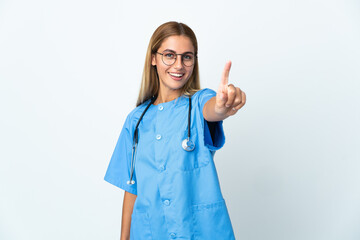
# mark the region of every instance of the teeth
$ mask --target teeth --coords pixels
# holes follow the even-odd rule
[[[171,75],[176,77],[180,77],[184,75],[184,74],[168,73]]]

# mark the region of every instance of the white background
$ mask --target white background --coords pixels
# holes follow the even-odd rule
[[[360,240],[360,94],[360,2],[353,0],[301,0],[184,1],[92,1],[79,0],[47,1],[1,0],[0,5],[0,147],[0,240],[40,240],[119,239],[123,191],[105,182],[103,178],[126,116],[135,107],[148,41],[157,26],[170,20],[184,22],[194,30],[198,38],[200,71],[202,87],[217,89],[225,62],[230,59],[233,63],[229,81],[247,93],[247,103],[236,115],[224,121],[226,145],[214,155],[220,181],[237,239],[244,240]]]

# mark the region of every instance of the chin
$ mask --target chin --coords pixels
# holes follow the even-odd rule
[[[183,88],[186,83],[187,82],[183,83],[178,83],[176,85],[176,83],[169,86],[173,89],[178,90],[182,88]]]
[[[182,88],[186,83],[187,82],[183,83],[185,82],[168,82],[167,84],[163,84],[165,85],[169,88],[173,90],[178,90]]]

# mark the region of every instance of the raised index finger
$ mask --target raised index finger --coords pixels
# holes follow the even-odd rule
[[[226,62],[222,75],[221,81],[221,85],[226,86],[228,85],[229,72],[231,67],[231,61],[227,61],[229,62]]]

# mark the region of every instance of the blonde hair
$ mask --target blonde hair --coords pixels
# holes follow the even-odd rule
[[[160,85],[157,73],[156,67],[151,65],[152,59],[152,55],[156,53],[165,39],[171,36],[184,36],[188,37],[191,41],[193,45],[194,49],[194,55],[197,56],[198,50],[197,40],[195,35],[191,28],[186,25],[187,24],[171,21],[163,24],[158,27],[153,34],[150,40],[147,51],[145,61],[140,89],[139,94],[137,101],[136,106],[138,106],[149,99],[153,96],[157,96],[159,91]],[[193,70],[192,74],[186,84],[181,88],[181,94],[192,95],[200,89],[199,71],[198,66],[198,60],[196,56]]]

